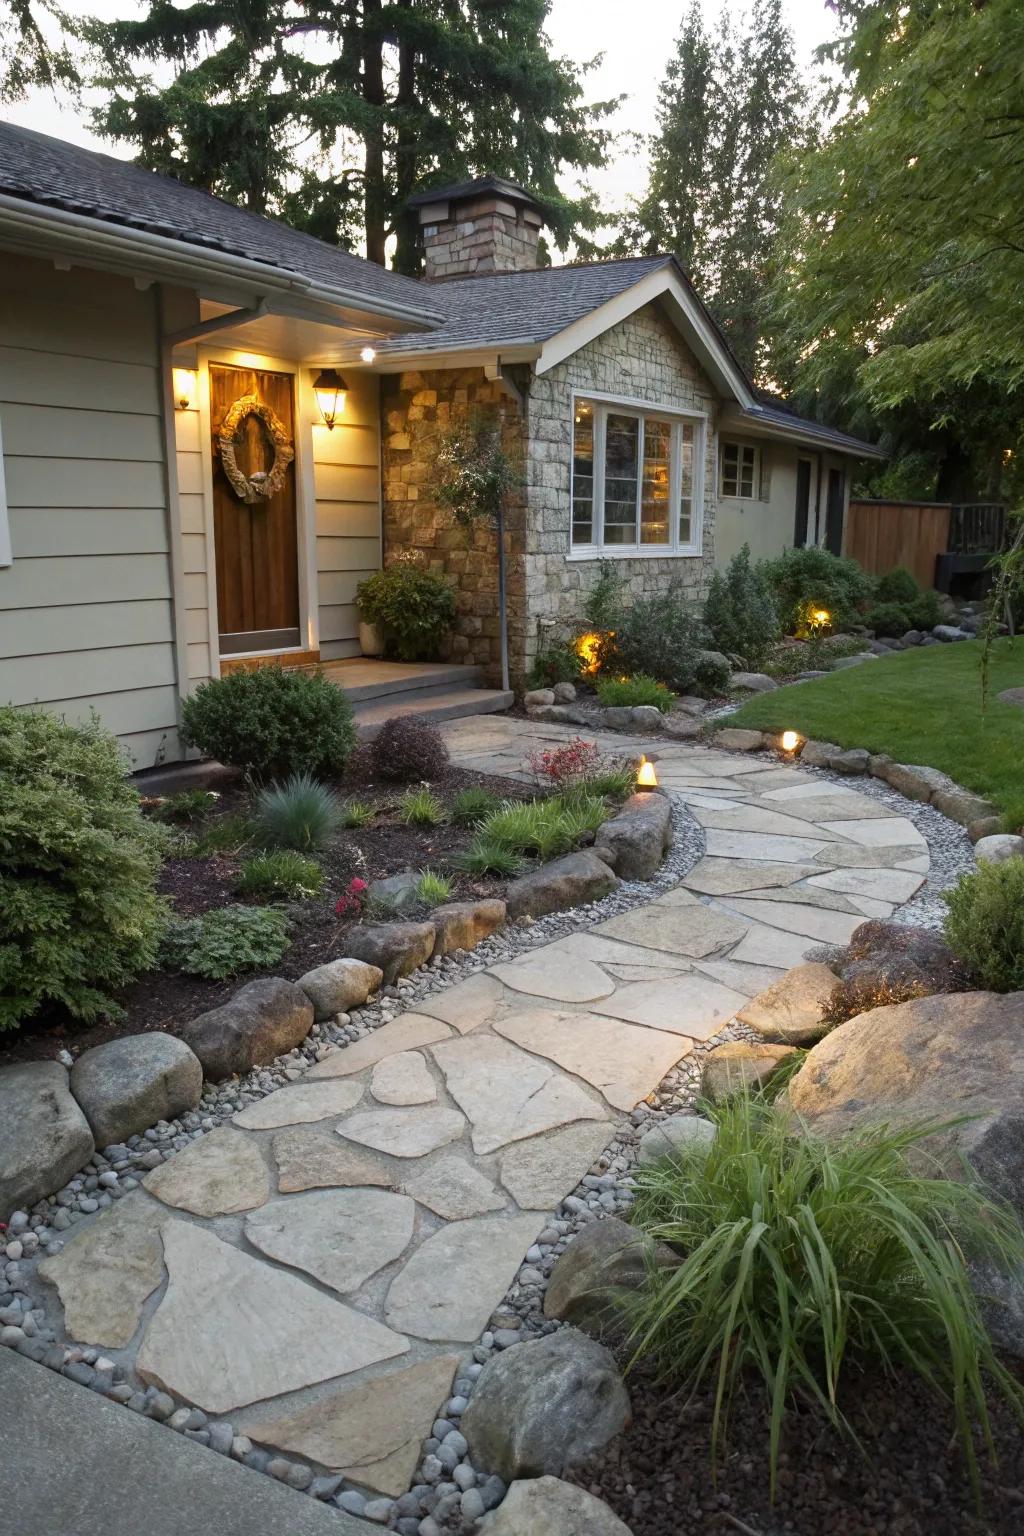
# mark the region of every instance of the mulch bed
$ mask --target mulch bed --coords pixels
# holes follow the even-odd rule
[[[383,809],[373,826],[341,830],[315,855],[325,872],[325,889],[319,897],[287,904],[293,941],[273,972],[291,980],[338,954],[341,937],[355,917],[340,919],[333,909],[355,875],[369,882],[410,869],[430,869],[450,875],[453,885],[452,900],[501,896],[509,881],[489,876],[470,876],[453,869],[453,861],[472,839],[472,828],[446,823],[434,828],[406,827],[394,807],[409,785],[365,783],[344,790],[348,798],[371,802]],[[226,1001],[257,972],[218,982],[161,970],[144,974],[119,997],[126,1017],[85,1026],[53,1007],[13,1034],[0,1035],[0,1066],[35,1059],[51,1059],[63,1048],[76,1054],[113,1038],[156,1030],[174,1034],[193,1017]],[[190,916],[239,902],[234,888],[241,864],[255,849],[166,860],[157,885],[179,915]],[[521,782],[448,766],[429,786],[446,805],[462,788],[485,787],[501,799],[527,799],[541,792]],[[240,785],[222,788],[215,816],[246,813],[250,799]]]
[[[689,1403],[656,1386],[639,1370],[628,1379],[635,1417],[629,1431],[567,1477],[605,1500],[636,1536],[706,1536],[710,1532],[748,1536],[1020,1536],[1024,1529],[1024,1432],[1011,1411],[1000,1401],[990,1404],[998,1464],[992,1467],[978,1438],[983,1497],[980,1515],[975,1506],[965,1460],[951,1440],[952,1413],[911,1376],[890,1380],[880,1375],[844,1378],[843,1407],[861,1442],[861,1448],[832,1430],[814,1408],[794,1410],[785,1427],[775,1504],[769,1500],[768,1417],[764,1393],[755,1388],[733,1408],[726,1451],[714,1481],[710,1461],[711,1394]]]

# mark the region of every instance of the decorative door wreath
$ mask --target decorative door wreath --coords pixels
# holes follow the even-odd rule
[[[219,452],[225,473],[239,499],[248,505],[272,499],[283,486],[288,467],[294,458],[294,446],[284,425],[270,406],[260,400],[254,392],[240,397],[228,408],[218,435]],[[249,415],[255,415],[263,424],[274,446],[274,461],[269,471],[258,471],[247,477],[236,462],[236,451],[241,440],[240,427]]]

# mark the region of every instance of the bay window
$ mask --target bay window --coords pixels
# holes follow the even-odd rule
[[[700,545],[699,490],[703,426],[701,417],[654,407],[579,398],[574,401],[571,549],[573,553],[648,554],[698,553]]]

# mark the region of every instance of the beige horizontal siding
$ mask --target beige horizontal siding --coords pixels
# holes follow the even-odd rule
[[[378,380],[368,375],[350,375],[344,415],[332,432],[320,425],[313,429],[320,647],[323,659],[336,659],[359,654],[355,590],[361,580],[381,567],[381,522],[379,444],[380,440]]]
[[[82,650],[14,658],[3,663],[4,683],[9,702],[19,705],[49,703],[55,699],[84,696],[101,690],[116,691],[110,686],[116,678],[117,692],[171,685],[175,682],[173,647],[170,643],[150,643],[141,645]]]
[[[0,613],[0,659],[21,656],[41,656],[73,651],[86,639],[90,645],[104,652],[107,648],[147,644],[153,635],[167,634],[170,624],[170,600],[129,601],[107,603],[80,603],[57,607],[40,607],[29,610],[12,609]]]
[[[53,342],[53,350],[33,350],[0,345],[0,400],[6,403],[24,403],[75,410],[90,400],[102,400],[105,410],[132,413],[158,414],[159,408],[159,382],[155,353],[152,367],[71,355],[60,351],[60,335],[39,338]]]
[[[6,456],[118,461],[162,462],[161,425],[159,416],[94,409],[84,400],[76,410],[8,403],[4,410],[4,450]]]
[[[102,554],[119,555],[127,548],[139,553],[166,553],[168,544],[166,515],[162,507],[141,508],[80,507],[76,508],[30,507],[13,508],[10,514],[12,545],[18,558]]]
[[[171,597],[167,556],[155,554],[130,554],[91,556],[53,556],[46,558],[20,558],[15,546],[13,566],[0,572],[0,610],[28,608],[36,606],[63,606],[80,600],[86,594],[92,603],[117,603],[121,601]],[[155,638],[171,638],[169,633]]]

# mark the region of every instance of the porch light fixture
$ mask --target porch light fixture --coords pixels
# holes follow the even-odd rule
[[[338,415],[344,410],[347,388],[346,381],[336,370],[329,368],[321,371],[314,381],[313,387],[320,413],[328,430],[333,430]]]
[[[654,764],[642,755],[637,771],[637,788],[642,790],[658,788],[658,781]]]
[[[366,346],[361,349],[360,357],[363,363],[368,364],[372,364],[375,360],[377,354],[375,349],[371,346]]]
[[[194,370],[181,367],[174,367],[172,371],[172,386],[175,406],[177,410],[184,411],[190,409],[194,403],[196,390],[196,374]]]

